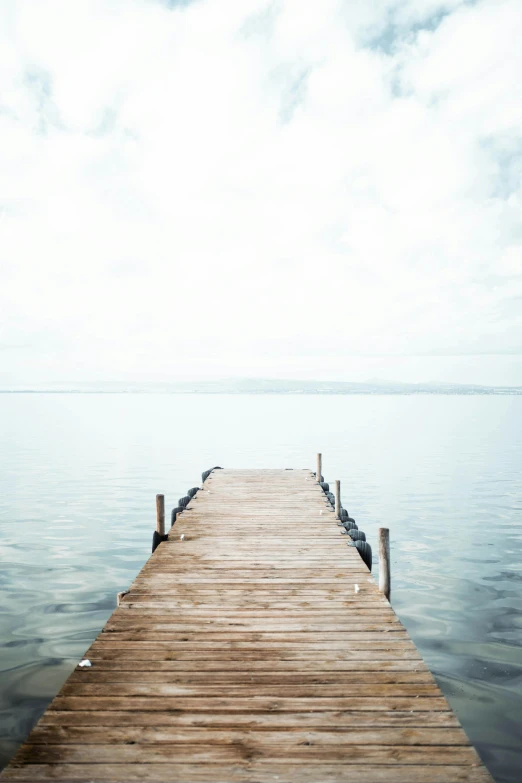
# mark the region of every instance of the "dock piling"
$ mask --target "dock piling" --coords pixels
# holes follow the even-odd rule
[[[156,531],[160,536],[164,536],[165,532],[165,500],[164,495],[160,494],[156,494]]]
[[[168,540],[168,534],[165,534],[165,500],[164,495],[158,494],[156,497],[156,529],[153,534],[152,547],[152,553],[154,553],[159,544],[163,541]]]
[[[379,528],[379,589],[386,597],[389,601],[390,596],[391,586],[390,559],[390,553],[389,528]]]
[[[337,519],[340,519],[341,513],[341,509],[340,486],[340,480],[335,480],[335,515]]]
[[[319,484],[322,480],[322,455],[321,453],[317,453],[316,475],[316,479]]]

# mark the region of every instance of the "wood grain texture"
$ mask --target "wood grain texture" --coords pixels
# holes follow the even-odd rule
[[[389,528],[379,528],[378,533],[379,557],[379,561],[380,565],[379,570],[379,590],[384,594],[387,599],[390,599],[391,585],[390,547]]]
[[[3,774],[2,779],[22,783],[34,783],[38,781],[61,781],[65,783],[118,783],[124,782],[135,783],[146,781],[153,783],[275,783],[291,783],[298,781],[305,783],[405,783],[491,783],[491,778],[483,766],[463,765],[414,765],[394,764],[373,765],[365,761],[352,765],[308,762],[296,768],[296,764],[288,764],[275,760],[251,763],[247,760],[237,764],[199,763],[128,763],[73,763],[41,764],[26,762],[19,769],[12,764]]]
[[[0,778],[6,781],[157,781],[196,783],[343,783],[488,783],[492,781],[415,647],[354,548],[350,547],[315,477],[307,470],[215,470],[176,521],[168,540],[158,546],[85,656],[93,667],[75,669]]]
[[[163,494],[157,494],[156,497],[156,530],[159,535],[163,536],[165,533],[165,499]]]

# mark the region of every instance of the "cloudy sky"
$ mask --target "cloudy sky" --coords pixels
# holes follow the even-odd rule
[[[409,381],[447,380],[478,383],[522,384],[522,18],[519,0],[186,0],[0,0],[0,384],[98,380],[166,380],[244,376],[361,380],[377,377]]]

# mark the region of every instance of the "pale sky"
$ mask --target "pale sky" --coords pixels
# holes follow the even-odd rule
[[[0,0],[0,384],[76,381],[160,381],[241,376],[355,381],[378,377],[396,380],[522,385],[522,0],[197,0],[179,3],[156,0]]]

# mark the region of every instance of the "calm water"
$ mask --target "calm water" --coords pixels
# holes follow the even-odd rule
[[[322,450],[325,480],[342,479],[344,504],[366,533],[376,555],[376,531],[381,524],[391,528],[393,579],[392,603],[432,670],[467,732],[498,782],[520,782],[522,775],[522,397],[368,396],[271,396],[0,394],[0,542],[2,558],[0,621],[1,639],[0,764],[5,764],[113,611],[116,592],[126,588],[148,557],[155,518],[155,493],[164,491],[169,509],[199,479],[202,470],[215,464],[230,467],[314,467],[315,453]]]

